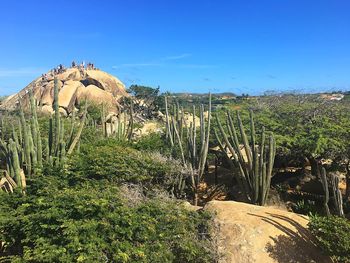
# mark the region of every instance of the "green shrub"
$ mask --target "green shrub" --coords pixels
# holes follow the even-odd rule
[[[59,179],[58,177],[46,176],[45,180],[46,188],[41,182],[39,187],[31,185],[42,180],[39,178],[30,182],[28,189],[30,193],[24,196],[19,193],[10,195],[0,192],[0,239],[5,245],[0,250],[0,261],[7,259],[13,262],[157,262],[214,262],[214,254],[207,234],[210,215],[189,211],[172,201],[148,200],[136,206],[130,207],[119,198],[119,188],[112,184],[87,183],[74,187],[54,188]]]
[[[334,216],[328,217],[322,217],[314,216],[310,218],[309,228],[316,238],[320,247],[330,256],[337,262],[350,262],[350,223],[347,219],[339,217]]]
[[[151,133],[149,134],[141,137],[136,143],[133,147],[139,150],[145,151],[156,152],[160,152],[160,153],[169,155],[171,153],[171,149],[164,138],[163,139],[164,135],[157,133]]]
[[[104,179],[118,183],[140,183],[154,187],[158,185],[165,189],[171,188],[175,180],[182,172],[182,167],[180,163],[156,153],[142,152],[127,146],[128,143],[118,143],[109,139],[98,142],[94,145],[82,145],[80,154],[75,155],[69,162],[68,169],[75,179],[79,178],[83,180],[88,179],[95,179],[99,180]]]

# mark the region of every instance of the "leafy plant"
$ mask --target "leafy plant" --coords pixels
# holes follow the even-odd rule
[[[68,187],[67,182],[55,176],[44,176],[44,184],[39,180],[31,180],[28,195],[24,196],[16,192],[11,195],[0,193],[0,201],[2,205],[0,212],[0,240],[4,241],[4,246],[0,248],[0,261],[7,259],[13,262],[158,262],[213,262],[215,256],[213,252],[208,234],[208,223],[211,217],[207,214],[189,211],[173,201],[147,200],[141,204],[131,207],[119,197],[119,188],[112,184],[97,183],[92,181],[72,187]]]
[[[316,238],[319,245],[323,250],[337,262],[350,262],[350,221],[342,217],[333,216],[327,217],[311,216],[309,224],[309,228]]]
[[[74,180],[84,180],[89,179],[106,180],[120,184],[123,183],[131,183],[142,184],[151,188],[160,188],[171,192],[179,176],[184,176],[182,165],[178,162],[170,158],[165,157],[159,154],[145,151],[139,151],[133,148],[127,147],[127,142],[123,142],[113,139],[106,139],[94,144],[85,144],[81,146],[80,153],[75,155],[68,163],[68,170]]]
[[[135,148],[141,151],[158,152],[159,152],[166,155],[170,155],[171,153],[171,149],[164,139],[164,135],[159,133],[150,133],[150,134],[143,136],[138,140],[136,142],[133,146]]]

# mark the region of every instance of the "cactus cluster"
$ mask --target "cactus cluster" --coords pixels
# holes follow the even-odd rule
[[[332,190],[333,200],[335,211],[338,216],[344,217],[342,195],[340,190],[338,186],[339,184],[339,178],[336,174],[331,174],[330,177],[330,186]],[[331,215],[330,211],[329,206],[328,207],[330,197],[329,190],[329,186],[327,178],[327,174],[325,168],[323,167],[322,166],[319,172],[323,189],[325,193],[323,201],[324,208],[327,215],[327,217]]]
[[[133,104],[132,99],[130,103],[128,106],[127,110],[125,111],[123,116],[119,115],[116,121],[110,122],[109,129],[108,126],[106,112],[106,108],[105,104],[102,104],[100,113],[101,117],[101,126],[104,137],[108,137],[112,136],[116,138],[118,140],[127,140],[131,141],[133,135],[134,127],[134,115]],[[95,128],[96,126],[96,122],[94,122]]]
[[[204,115],[204,105],[200,105],[199,110],[200,123],[198,128],[196,125],[196,107],[193,105],[192,116],[193,120],[188,124],[184,117],[184,111],[177,103],[173,105],[172,113],[169,113],[167,97],[165,97],[166,125],[166,137],[172,148],[178,147],[182,164],[191,171],[190,185],[193,193],[193,199],[194,205],[198,205],[198,194],[199,186],[202,181],[208,154],[211,117],[211,94],[209,94],[208,113],[207,121]],[[185,179],[181,174],[174,187],[177,192],[183,191],[185,187]],[[199,131],[199,137],[196,136]]]
[[[67,154],[71,154],[79,141],[84,126],[87,110],[86,108],[79,128],[76,134],[74,132],[75,118],[73,113],[72,118],[72,125],[69,138],[66,144],[64,124],[59,113],[57,78],[54,81],[54,114],[49,121],[49,129],[47,138],[43,137],[40,129],[37,114],[37,104],[31,91],[29,91],[30,109],[30,120],[26,119],[22,106],[20,104],[20,111],[17,129],[12,125],[12,133],[8,140],[5,139],[4,130],[5,126],[4,119],[1,120],[2,128],[0,143],[0,149],[5,157],[6,163],[6,173],[9,178],[13,178],[16,185],[24,189],[25,187],[25,176],[29,176],[36,175],[42,169],[44,160],[52,165],[63,165]]]
[[[214,130],[216,138],[222,152],[231,165],[233,171],[238,184],[246,200],[251,203],[260,205],[264,205],[268,197],[276,150],[276,145],[273,134],[270,135],[267,143],[264,126],[261,131],[261,141],[258,146],[253,115],[252,111],[250,111],[250,143],[244,129],[244,127],[239,113],[237,111],[238,133],[232,117],[228,110],[226,119],[227,133],[216,114],[216,119],[219,130],[220,131]],[[241,140],[240,143],[239,136]]]

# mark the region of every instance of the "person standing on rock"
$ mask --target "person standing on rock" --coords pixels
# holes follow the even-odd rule
[[[76,64],[74,60],[72,62],[72,68],[75,68],[76,66]]]

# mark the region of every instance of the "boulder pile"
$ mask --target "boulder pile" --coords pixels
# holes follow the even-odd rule
[[[1,103],[0,109],[5,110],[15,110],[21,103],[25,110],[29,105],[29,91],[32,91],[40,110],[45,113],[53,113],[54,89],[54,77],[58,79],[59,96],[58,100],[60,111],[63,115],[69,115],[75,108],[78,105],[86,100],[95,104],[104,104],[108,112],[117,114],[120,108],[119,103],[120,99],[124,97],[129,96],[123,83],[115,77],[107,73],[97,69],[91,68],[85,68],[74,67],[55,72],[51,71],[36,79],[18,93],[10,96]]]

